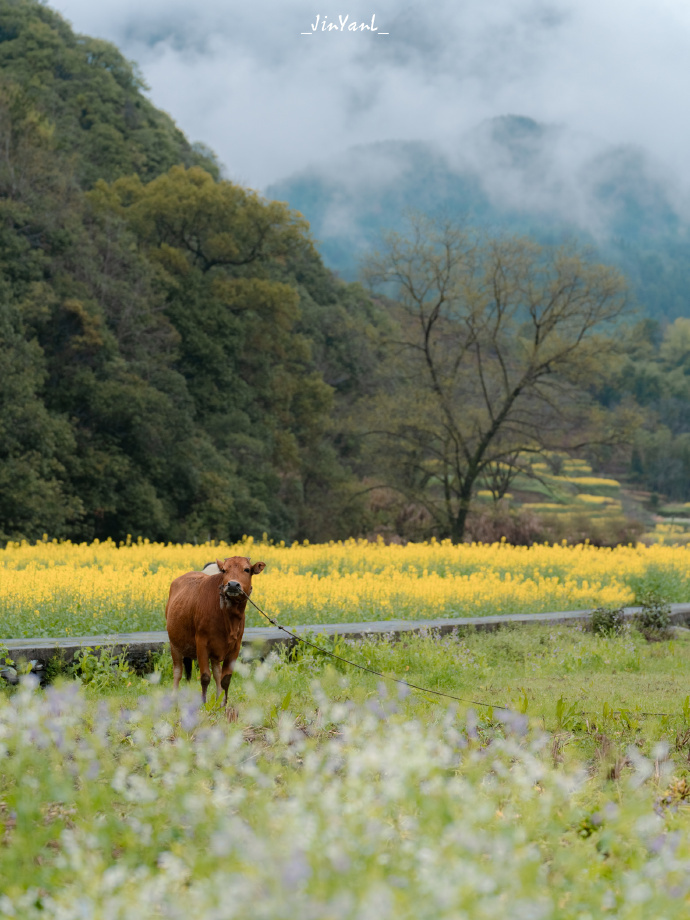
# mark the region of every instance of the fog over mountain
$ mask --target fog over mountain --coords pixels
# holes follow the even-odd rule
[[[689,312],[685,278],[690,267],[690,208],[681,184],[664,165],[643,149],[632,145],[606,146],[590,136],[580,135],[564,127],[540,124],[523,116],[503,116],[486,121],[456,139],[455,143],[384,142],[356,147],[333,159],[321,161],[268,188],[268,196],[287,201],[307,216],[326,260],[346,278],[356,278],[358,258],[378,242],[382,230],[400,226],[408,209],[451,217],[492,233],[525,232],[548,244],[574,237],[594,250],[601,259],[619,264],[631,280],[634,295],[645,311],[666,320]]]
[[[196,5],[188,0],[63,0],[56,6],[77,30],[111,40],[139,65],[155,104],[169,111],[189,137],[215,149],[228,177],[287,201],[310,219],[327,261],[347,276],[353,276],[356,254],[408,206],[435,211],[442,205],[485,226],[534,232],[543,239],[574,231],[622,264],[654,311],[670,317],[688,311],[680,282],[685,270],[685,236],[690,206],[690,121],[683,113],[690,42],[690,7],[680,1],[506,0],[407,4],[386,0],[372,6],[359,0],[338,7],[329,0],[317,8],[300,0],[261,0],[251,5],[215,0]],[[675,292],[658,296],[653,279],[669,279]],[[345,27],[325,32],[322,28],[340,21]],[[373,21],[378,30],[360,30]]]
[[[529,211],[547,217],[556,217],[589,230],[596,236],[608,234],[617,203],[609,200],[607,208],[600,198],[600,186],[615,177],[622,183],[635,184],[651,206],[670,196],[673,185],[670,174],[641,149],[630,146],[608,147],[559,126],[543,125],[523,116],[503,116],[485,121],[471,131],[443,143],[390,141],[353,147],[334,158],[313,162],[300,172],[268,187],[271,194],[309,182],[331,185],[333,200],[328,214],[323,217],[325,233],[347,229],[349,214],[362,207],[375,209],[374,200],[396,186],[411,206],[418,206],[414,199],[430,195],[438,207],[449,191],[447,184],[457,185],[463,176],[461,199],[469,210]],[[429,187],[431,173],[439,187],[435,190]],[[420,171],[430,173],[424,179]]]
[[[250,5],[231,0],[98,0],[60,0],[54,5],[81,32],[112,40],[141,67],[155,104],[169,111],[189,136],[213,146],[232,177],[261,189],[321,158],[334,156],[350,147],[385,140],[414,140],[442,144],[492,117],[516,112],[544,124],[565,125],[579,136],[597,136],[605,145],[640,144],[669,167],[676,165],[685,176],[690,158],[690,122],[682,112],[690,37],[690,7],[679,0],[607,0],[505,0],[400,4],[399,0],[308,3],[303,0],[260,0]],[[375,21],[383,35],[369,32],[309,32],[317,14],[332,23],[347,15],[349,24]]]
[[[591,136],[580,135],[562,126],[544,125],[524,116],[509,115],[487,120],[471,131],[439,143],[389,141],[354,147],[333,158],[314,162],[296,174],[268,187],[268,194],[279,197],[291,196],[293,205],[311,213],[323,236],[344,235],[356,228],[365,212],[374,220],[376,214],[393,206],[392,195],[401,207],[436,211],[449,209],[485,224],[511,216],[511,223],[533,221],[582,229],[599,242],[617,234],[667,232],[671,225],[682,223],[690,213],[690,203],[678,177],[643,148],[631,145],[607,146]],[[644,227],[633,228],[635,221],[644,221]]]

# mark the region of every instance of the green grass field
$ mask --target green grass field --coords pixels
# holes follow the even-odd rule
[[[158,658],[154,675],[144,678],[105,665],[84,667],[88,685],[63,677],[45,691],[24,687],[0,697],[0,750],[4,753],[0,810],[0,917],[53,918],[263,917],[364,918],[678,918],[688,916],[690,848],[688,829],[690,722],[690,641],[646,643],[635,631],[604,639],[571,628],[533,629],[358,644],[337,640],[330,648],[388,675],[491,704],[493,708],[439,700],[330,661],[315,651],[242,663],[230,689],[240,719],[229,724],[213,700],[200,710],[198,682],[172,698],[168,657]]]

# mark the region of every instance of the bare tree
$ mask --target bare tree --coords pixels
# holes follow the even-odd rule
[[[601,333],[610,330],[626,309],[625,285],[618,271],[589,261],[573,244],[550,249],[525,238],[477,239],[449,221],[434,222],[422,217],[411,217],[409,234],[388,233],[383,250],[373,253],[364,264],[364,277],[370,288],[387,298],[398,334],[390,340],[380,395],[361,413],[369,433],[376,437],[378,456],[385,460],[398,490],[427,509],[437,532],[461,542],[476,489],[488,486],[497,497],[506,493],[514,476],[528,465],[527,457],[548,448],[574,447],[592,437],[591,416],[586,411],[586,385],[612,353],[613,340]]]

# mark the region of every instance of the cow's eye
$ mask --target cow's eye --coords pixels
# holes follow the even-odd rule
[[[250,573],[250,569],[249,568],[245,568],[244,571],[246,573]]]

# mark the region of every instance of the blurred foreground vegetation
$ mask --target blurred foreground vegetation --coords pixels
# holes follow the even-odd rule
[[[44,691],[25,686],[0,698],[0,723],[4,760],[0,807],[1,914],[32,919],[82,915],[153,918],[189,915],[345,918],[453,918],[463,913],[476,918],[685,917],[688,911],[690,706],[685,692],[690,642],[645,643],[638,634],[595,638],[574,630],[541,630],[338,646],[339,653],[426,686],[497,703],[493,709],[434,699],[331,664],[314,652],[241,665],[230,688],[239,721],[228,724],[212,701],[200,711],[197,685],[173,699],[165,658],[148,680],[125,674],[105,690],[63,679]],[[639,710],[671,713],[651,717]]]

